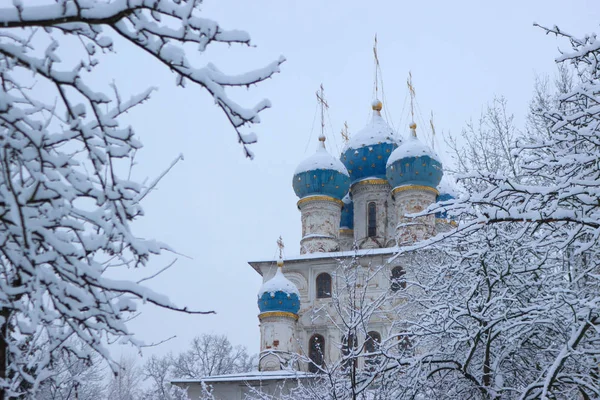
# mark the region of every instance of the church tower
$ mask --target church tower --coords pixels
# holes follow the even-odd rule
[[[321,93],[316,93],[321,105],[321,132],[316,153],[299,164],[295,171],[293,179],[293,187],[296,195],[300,198],[297,205],[301,213],[302,228],[301,253],[330,252],[340,250],[339,239],[339,231],[343,204],[342,200],[348,192],[350,180],[346,167],[336,158],[331,155],[325,148],[324,122],[324,109],[327,105],[323,97],[323,88],[321,85]]]
[[[421,212],[431,204],[436,202],[436,198],[439,192],[436,188],[442,177],[442,166],[438,156],[431,148],[417,138],[416,131],[416,125],[413,121],[410,126],[411,134],[407,140],[393,152],[387,163],[387,178],[392,187],[392,194],[395,206],[395,212],[398,217],[398,222],[396,232],[396,238],[399,245],[410,244],[435,235],[435,215],[430,215],[414,218],[408,218],[404,215]]]
[[[353,205],[353,230],[355,243],[360,248],[384,248],[393,239],[395,222],[393,210],[393,205],[390,193],[391,188],[386,178],[386,163],[393,150],[397,147],[400,142],[395,136],[394,132],[381,115],[382,105],[381,101],[375,100],[372,104],[373,115],[370,121],[364,128],[350,138],[342,154],[341,159],[349,173],[351,181],[350,193]]]
[[[283,242],[281,238],[277,241],[280,248],[280,257],[277,263],[277,269],[273,277],[263,284],[258,294],[258,300],[261,341],[260,348],[259,371],[276,371],[285,369],[287,362],[297,350],[296,334],[298,317],[298,313],[300,309],[300,294],[297,287],[285,277],[282,271],[284,263],[282,257]]]

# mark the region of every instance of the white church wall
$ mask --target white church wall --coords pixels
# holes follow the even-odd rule
[[[354,234],[356,242],[360,248],[378,248],[385,247],[388,241],[388,214],[394,211],[391,203],[388,203],[389,195],[391,188],[387,181],[373,178],[360,181],[354,184],[351,189],[352,197],[354,205]],[[368,204],[372,202],[376,203],[376,236],[372,238],[368,238]]]

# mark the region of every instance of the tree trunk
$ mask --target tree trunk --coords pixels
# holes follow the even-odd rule
[[[7,366],[8,357],[7,356],[7,352],[8,344],[6,339],[8,336],[8,328],[9,310],[6,308],[2,308],[0,311],[0,317],[4,322],[0,326],[0,379],[6,382],[8,377]],[[6,391],[4,386],[0,386],[0,400],[6,400]]]

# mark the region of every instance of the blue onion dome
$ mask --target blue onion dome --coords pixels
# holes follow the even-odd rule
[[[398,146],[399,142],[394,132],[381,115],[382,104],[379,100],[375,100],[372,105],[373,113],[372,118],[368,124],[361,130],[350,138],[342,153],[341,158],[349,173],[352,182],[370,177],[385,179],[386,173],[386,163],[390,155],[394,150]]]
[[[436,201],[439,203],[441,202],[445,202],[456,199],[458,196],[456,188],[454,183],[448,175],[444,175],[441,180],[440,184],[438,186],[438,193]],[[446,212],[437,212],[435,215],[436,218],[447,219],[448,217]]]
[[[293,187],[296,194],[299,198],[316,195],[326,195],[341,200],[348,193],[350,181],[348,172],[343,164],[337,159],[327,152],[325,145],[325,138],[322,134],[319,138],[319,145],[315,154],[300,163],[295,171],[293,179]]]
[[[284,276],[282,269],[283,263],[280,259],[277,270],[273,277],[263,284],[258,294],[258,306],[261,313],[272,312],[285,312],[297,315],[300,308],[299,292],[296,286]]]
[[[341,213],[340,226],[340,230],[344,229],[353,230],[354,214],[353,203],[351,200],[349,195],[347,195],[342,199],[343,203]]]
[[[443,174],[442,165],[440,160],[436,153],[428,146],[417,138],[416,133],[416,124],[413,122],[410,126],[411,130],[411,134],[408,139],[401,144],[390,156],[387,162],[386,175],[389,182],[393,189],[402,186],[423,186],[435,189],[441,181]]]

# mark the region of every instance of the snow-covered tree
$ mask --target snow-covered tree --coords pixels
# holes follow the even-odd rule
[[[36,399],[41,400],[89,400],[100,399],[104,397],[105,385],[105,374],[106,366],[101,357],[97,354],[93,354],[89,360],[83,360],[70,353],[66,348],[59,352],[50,353],[53,358],[51,365],[53,375],[51,377],[43,381],[40,389],[36,394]]]
[[[256,367],[257,361],[256,356],[250,356],[244,346],[233,346],[225,335],[211,334],[203,334],[194,338],[190,344],[190,348],[172,359],[173,372],[173,376],[183,379],[198,379],[203,377],[226,374],[245,372],[249,371]]]
[[[188,398],[186,392],[182,389],[170,384],[173,374],[173,364],[174,358],[172,353],[162,357],[152,356],[144,365],[142,371],[145,381],[149,383],[150,387],[143,391],[141,398],[144,400],[185,400]]]
[[[566,85],[556,104],[536,108],[538,129],[531,129],[510,153],[520,174],[516,175],[504,170],[481,170],[462,175],[461,180],[480,183],[447,209],[461,222],[457,230],[445,235],[445,240],[434,244],[429,254],[417,253],[419,280],[423,285],[422,304],[425,310],[416,321],[407,321],[418,352],[400,377],[411,390],[410,396],[445,399],[590,399],[600,397],[599,368],[600,336],[599,332],[600,166],[600,45],[595,36],[576,38],[555,28],[546,31],[568,39],[573,47],[556,59],[560,63],[570,63],[577,76],[572,88]],[[439,237],[421,245],[429,245],[443,238]]]
[[[283,58],[258,70],[234,76],[225,75],[214,64],[198,65],[200,57],[191,57],[192,53],[201,53],[211,44],[250,44],[249,35],[240,31],[223,29],[216,23],[200,16],[201,0],[58,0],[44,4],[15,0],[10,8],[0,9],[0,400],[35,391],[43,379],[52,375],[50,354],[66,350],[77,357],[89,361],[95,352],[108,359],[111,369],[119,370],[103,345],[108,340],[137,344],[125,324],[126,314],[135,310],[137,299],[173,310],[190,312],[136,283],[109,279],[104,272],[111,267],[135,267],[145,265],[151,255],[169,248],[163,244],[140,238],[130,230],[130,222],[142,214],[140,203],[154,185],[146,187],[128,177],[128,168],[141,144],[135,137],[133,129],[120,123],[120,117],[133,107],[149,99],[152,88],[133,96],[120,92],[110,78],[99,75],[98,65],[120,60],[113,51],[116,45],[129,47],[127,51],[143,53],[172,72],[178,86],[197,85],[207,90],[228,118],[247,156],[253,155],[247,147],[257,139],[246,127],[259,122],[259,112],[270,106],[266,100],[248,108],[241,107],[225,91],[231,87],[244,87],[263,81],[276,73]],[[71,346],[73,336],[83,343],[83,348]]]
[[[450,153],[458,173],[464,173],[475,170],[492,171],[502,171],[514,177],[519,175],[518,167],[511,153],[515,147],[517,139],[520,135],[514,124],[514,115],[508,111],[508,101],[502,96],[495,98],[487,105],[477,121],[469,121],[466,127],[458,137],[450,135],[446,142],[450,149]]]
[[[133,356],[121,356],[119,363],[119,368],[118,373],[111,373],[109,382],[106,391],[106,399],[115,400],[139,400],[141,397],[141,384],[143,379],[140,367],[137,365],[136,360]]]

